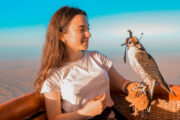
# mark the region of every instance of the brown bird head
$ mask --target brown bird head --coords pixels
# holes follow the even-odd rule
[[[132,31],[130,30],[128,30],[129,34],[129,37],[127,38],[125,43],[120,46],[122,46],[126,45],[129,46],[134,46],[139,43],[139,41],[136,37],[132,36]],[[141,35],[141,37],[142,37],[142,36]]]
[[[143,32],[140,38],[139,39],[138,41],[138,39],[132,35],[132,31],[130,30],[128,30],[129,34],[129,37],[127,38],[125,43],[120,46],[122,46],[126,45],[125,47],[124,60],[125,64],[126,62],[126,49],[128,46],[128,48],[133,46],[137,46],[135,45],[139,44],[139,40],[141,39],[141,38],[143,34]]]

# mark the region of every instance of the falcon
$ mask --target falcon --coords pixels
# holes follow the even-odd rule
[[[161,87],[165,90],[170,94],[172,93],[176,96],[175,94],[169,86],[165,81],[155,61],[152,56],[148,53],[140,42],[141,37],[139,40],[136,37],[132,36],[132,33],[130,29],[129,32],[128,30],[129,34],[130,37],[126,39],[126,43],[125,43],[120,46],[126,46],[125,49],[124,61],[126,64],[126,47],[127,49],[129,62],[134,71],[144,80],[142,81],[147,87],[147,95],[150,102],[149,103],[148,108],[147,106],[147,111],[150,112],[151,104],[153,96],[153,94],[156,82],[157,83],[159,83]],[[142,34],[143,36],[143,33]]]

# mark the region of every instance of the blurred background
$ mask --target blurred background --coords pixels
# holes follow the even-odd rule
[[[88,20],[90,25],[90,31],[92,36],[89,41],[89,50],[97,50],[101,52],[111,59],[118,72],[126,78],[133,81],[141,81],[141,78],[138,77],[130,67],[128,61],[125,65],[123,61],[124,53],[124,47],[120,46],[130,34],[126,31],[130,29],[133,31],[133,35],[139,38],[142,32],[144,33],[141,42],[149,53],[154,57],[165,80],[170,84],[180,84],[180,10],[180,2],[177,0],[150,0],[146,1],[140,0],[127,0],[129,1],[121,0],[71,0],[28,0],[8,0],[4,1],[0,1],[0,103],[19,96],[34,90],[33,83],[36,78],[37,73],[39,69],[43,44],[44,44],[47,26],[54,12],[63,6],[67,5],[80,8],[80,9],[85,10],[88,16]]]

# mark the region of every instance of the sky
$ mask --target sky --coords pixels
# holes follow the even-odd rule
[[[167,52],[176,54],[180,54],[180,2],[177,0],[149,0],[145,1],[141,0],[97,0],[28,0],[8,0],[4,1],[0,0],[0,58],[33,58],[31,57],[39,58],[41,54],[42,47],[44,43],[45,39],[46,30],[49,22],[54,12],[63,6],[67,5],[79,8],[87,12],[89,24],[90,24],[90,30],[92,37],[90,38],[89,49],[93,49],[100,50],[104,51],[108,53],[114,53],[125,50],[119,47],[125,40],[128,36],[127,30],[130,29],[132,30],[135,36],[139,37],[143,31],[144,35],[141,41],[145,48],[151,52],[158,53],[162,53],[166,54]]]

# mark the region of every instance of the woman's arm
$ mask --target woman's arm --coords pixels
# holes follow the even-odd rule
[[[81,120],[85,119],[89,117],[93,117],[94,116],[102,113],[102,112],[106,107],[105,100],[106,102],[106,96],[104,92],[104,95],[99,95],[94,98],[93,98],[82,108],[74,112],[68,113],[62,113],[61,108],[61,103],[60,92],[48,92],[43,94],[44,96],[46,111],[48,119],[49,120]]]
[[[125,88],[128,83],[132,81],[127,80],[117,72],[113,66],[109,69],[108,73],[110,80],[113,85],[118,88],[122,91],[125,92]]]

